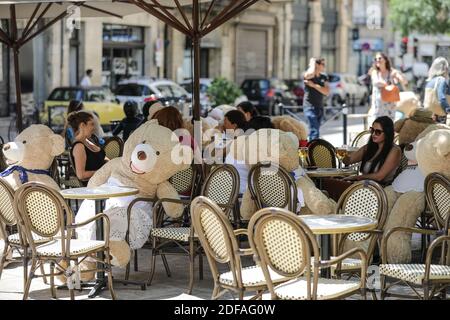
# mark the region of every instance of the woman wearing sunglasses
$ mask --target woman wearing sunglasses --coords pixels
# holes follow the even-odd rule
[[[401,159],[401,148],[393,143],[394,137],[394,124],[390,117],[386,116],[382,116],[375,120],[370,128],[371,136],[368,143],[357,151],[347,156],[343,159],[344,164],[349,165],[361,162],[360,170],[362,174],[345,178],[344,180],[351,181],[365,180],[366,179],[373,180],[383,185],[389,185],[393,180]]]
[[[389,58],[384,53],[378,52],[375,57],[373,66],[371,70],[372,94],[371,107],[369,111],[369,120],[384,116],[389,116],[394,122],[395,118],[395,102],[389,102],[383,101],[381,92],[384,87],[391,84],[406,86],[408,82],[402,74],[402,73],[392,67]]]

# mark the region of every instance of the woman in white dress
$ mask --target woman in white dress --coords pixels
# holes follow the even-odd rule
[[[370,73],[372,84],[372,90],[371,107],[369,111],[369,123],[371,123],[377,118],[383,116],[388,116],[395,122],[395,102],[386,102],[381,99],[381,89],[390,84],[394,84],[396,85],[401,84],[404,88],[408,83],[404,76],[397,70],[391,67],[390,59],[383,53],[377,53],[374,60],[374,65]]]

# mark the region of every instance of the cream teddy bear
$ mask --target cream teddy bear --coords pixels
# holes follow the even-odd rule
[[[247,188],[247,177],[251,167],[257,163],[269,161],[282,167],[289,172],[293,174],[299,189],[298,196],[301,212],[306,212],[316,214],[328,214],[334,211],[335,205],[334,201],[325,196],[304,173],[303,169],[299,166],[298,149],[298,139],[293,133],[285,132],[275,129],[260,129],[248,136],[244,135],[240,136],[230,144],[229,152],[226,157],[225,162],[236,166],[240,175],[241,192],[243,196],[240,211],[243,219],[248,220],[256,211],[256,204],[251,198],[250,192]]]
[[[395,109],[398,111],[403,113],[405,117],[409,117],[413,114],[416,109],[420,109],[422,106],[420,100],[420,98],[414,93],[410,91],[405,91],[407,92],[400,92],[400,99],[397,103],[396,101]]]
[[[385,188],[388,201],[389,214],[384,228],[386,231],[394,227],[413,227],[421,213],[425,208],[426,203],[424,191],[424,181],[426,176],[433,172],[438,172],[450,177],[450,127],[443,125],[432,125],[427,127],[424,131],[417,136],[416,141],[405,148],[405,155],[408,159],[408,165],[396,178],[391,185]],[[387,254],[389,263],[408,263],[411,259],[411,234],[407,233],[394,233],[390,238],[387,246],[388,250]]]
[[[271,118],[272,123],[275,129],[278,129],[286,132],[290,132],[294,133],[300,142],[302,146],[307,144],[308,134],[308,127],[305,123],[294,118],[290,116],[285,115],[283,116],[275,116]]]
[[[3,153],[9,166],[6,170],[0,173],[0,177],[4,179],[16,190],[23,184],[27,182],[39,182],[59,191],[60,188],[50,175],[49,169],[55,157],[63,153],[65,145],[64,139],[59,135],[55,134],[50,128],[44,125],[31,125],[19,134],[13,141],[3,145]]]
[[[177,136],[169,129],[158,124],[157,120],[150,120],[143,124],[131,134],[124,146],[123,156],[109,161],[90,178],[88,185],[90,189],[101,185],[112,186],[125,186],[137,188],[140,193],[136,196],[113,198],[106,201],[105,212],[109,217],[111,222],[111,228],[110,232],[112,263],[116,265],[123,266],[128,263],[129,255],[124,254],[126,245],[114,243],[116,241],[124,241],[127,228],[127,209],[130,202],[139,197],[179,199],[178,193],[170,183],[168,179],[176,173],[188,168],[192,161],[192,148],[180,144]],[[142,247],[147,240],[152,226],[151,204],[146,202],[138,202],[132,209],[130,225],[130,249],[136,249]],[[92,217],[95,211],[93,202],[87,200],[82,203],[76,217],[76,221],[82,221]],[[184,208],[178,204],[165,203],[163,206],[167,214],[172,217],[181,217]],[[78,230],[78,236],[82,239],[95,239],[95,224],[90,224]]]

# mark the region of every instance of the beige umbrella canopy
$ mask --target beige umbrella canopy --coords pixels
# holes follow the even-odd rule
[[[101,0],[74,0],[70,1],[60,0],[45,0],[41,1],[33,0],[0,0],[0,19],[9,19],[9,31],[0,28],[0,41],[13,50],[14,60],[14,68],[16,87],[16,102],[17,121],[16,125],[18,132],[22,131],[22,111],[20,79],[18,60],[19,51],[22,46],[55,23],[61,19],[68,17],[76,11],[71,9],[78,7],[81,17],[93,17],[112,16],[121,18],[126,15],[134,14],[143,12],[139,8],[126,2],[116,2]],[[19,35],[17,28],[17,20],[22,19],[28,20],[25,27]],[[44,21],[44,23],[39,23],[39,21]]]

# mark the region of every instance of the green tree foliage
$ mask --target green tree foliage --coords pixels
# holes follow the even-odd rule
[[[239,87],[235,83],[228,80],[222,77],[218,77],[213,80],[210,86],[207,91],[207,93],[211,100],[214,106],[225,104],[233,104],[236,98],[243,94]]]
[[[389,0],[389,15],[395,29],[401,31],[402,36],[406,36],[410,33],[414,31],[426,34],[440,34],[450,33],[450,0]]]

